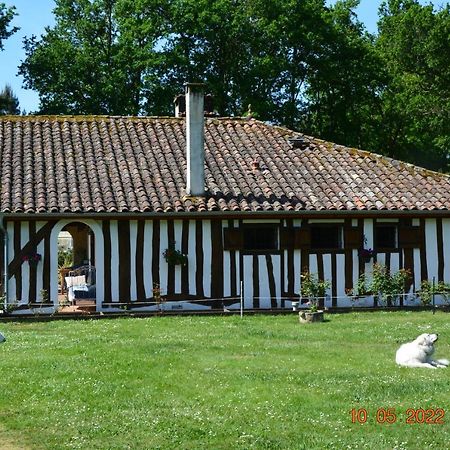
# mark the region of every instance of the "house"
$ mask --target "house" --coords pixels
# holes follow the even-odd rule
[[[346,290],[354,286],[361,272],[369,275],[375,260],[394,270],[407,267],[411,272],[409,291],[415,292],[423,279],[450,281],[450,177],[372,153],[338,145],[249,118],[204,117],[203,94],[199,85],[187,84],[185,116],[178,107],[178,117],[37,116],[0,118],[0,233],[1,287],[5,304],[18,303],[18,312],[29,312],[30,305],[38,304],[43,312],[52,312],[58,303],[60,276],[58,265],[58,236],[68,231],[73,238],[74,265],[95,268],[95,298],[97,311],[116,311],[120,305],[141,310],[155,310],[159,293],[167,300],[166,309],[238,308],[242,289],[245,309],[289,308],[300,295],[300,272],[305,269],[331,281],[326,307],[351,306]],[[362,247],[375,249],[376,255],[367,263],[358,256]],[[171,260],[169,255],[181,256],[179,261]]]

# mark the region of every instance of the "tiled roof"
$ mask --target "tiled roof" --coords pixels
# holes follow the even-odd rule
[[[414,210],[450,210],[450,177],[377,155],[306,137],[309,142],[307,148],[295,148],[289,140],[299,135],[286,129],[269,125],[252,119],[207,118],[205,128],[206,168],[205,172],[207,193],[204,198],[190,198],[185,196],[185,123],[183,118],[140,118],[89,116],[0,117],[0,175],[1,185],[0,210],[5,213],[78,213],[97,212],[110,213],[239,211]]]

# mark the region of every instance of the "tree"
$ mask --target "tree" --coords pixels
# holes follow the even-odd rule
[[[242,114],[250,103],[260,118],[294,128],[300,127],[322,133],[327,130],[330,138],[347,136],[352,122],[334,126],[345,118],[345,114],[336,115],[329,105],[343,94],[343,90],[336,92],[336,83],[326,95],[317,96],[319,91],[324,94],[329,84],[337,78],[342,83],[353,84],[355,95],[347,95],[345,107],[353,111],[357,111],[353,104],[364,98],[366,93],[375,91],[370,77],[374,72],[374,55],[372,42],[366,37],[360,24],[354,24],[349,18],[359,1],[341,1],[332,9],[326,8],[323,0],[298,1],[294,0],[185,0],[172,3],[172,27],[164,48],[167,59],[159,78],[168,89],[175,85],[179,89],[183,82],[193,78],[205,81],[214,96],[218,112],[222,115]],[[372,62],[369,70],[364,69],[364,62]],[[320,121],[325,111],[328,122]],[[337,133],[343,127],[347,133]],[[352,70],[347,69],[353,63]]]
[[[148,91],[162,93],[166,103],[182,91],[184,83],[191,81],[202,81],[206,83],[209,91],[213,94],[215,106],[221,116],[240,114],[243,108],[243,93],[253,79],[250,72],[254,61],[251,51],[254,43],[255,27],[250,18],[254,0],[183,0],[171,2],[168,33],[163,43],[162,62],[157,71],[156,83],[160,86],[152,85]],[[158,113],[162,103],[155,105]]]
[[[16,115],[20,114],[19,102],[17,98],[14,94],[11,86],[7,84],[4,89],[0,93],[0,115]]]
[[[16,32],[20,28],[16,27],[9,28],[11,22],[16,14],[15,7],[7,7],[4,3],[0,3],[0,50],[3,50],[3,41],[9,37]]]
[[[35,36],[25,39],[26,60],[19,66],[19,74],[23,75],[26,88],[37,90],[40,96],[40,113],[116,114],[140,114],[144,100],[143,71],[151,65],[156,53],[154,49],[155,41],[161,37],[161,31],[157,29],[160,22],[162,2],[155,0],[56,0],[55,17],[56,24],[53,29],[48,28],[40,41]]]
[[[380,92],[385,88],[388,78],[380,58],[375,50],[372,36],[365,32],[363,25],[356,19],[355,10],[359,2],[355,0],[338,1],[330,10],[325,20],[329,21],[322,45],[323,49],[313,71],[308,78],[308,84],[305,90],[306,102],[300,127],[309,133],[344,145],[375,150],[379,150],[379,128],[381,109]]]
[[[313,103],[305,93],[320,71],[344,73],[338,65],[346,62],[330,58],[330,39],[336,39],[335,48],[346,44],[347,24],[334,22],[330,10],[324,7],[323,0],[169,0],[57,0],[55,28],[47,29],[42,39],[30,38],[25,40],[26,58],[18,70],[24,77],[26,86],[40,92],[41,113],[171,114],[173,97],[183,91],[183,84],[189,81],[204,81],[215,98],[215,106],[220,115],[239,115],[246,111],[250,103],[261,119],[280,123],[294,128],[304,124],[308,105]],[[310,128],[318,131],[339,129],[316,121]],[[336,121],[341,119],[331,111],[327,112]],[[353,41],[363,38],[355,31]],[[361,58],[362,50],[354,58]]]
[[[450,67],[448,63],[450,59],[450,8],[448,4],[435,12],[432,5],[423,6],[416,0],[389,0],[383,4],[380,10],[379,35],[376,42],[378,51],[389,74],[390,80],[382,95],[383,104],[381,133],[383,137],[384,151],[391,156],[401,158],[434,169],[448,171],[450,152]]]

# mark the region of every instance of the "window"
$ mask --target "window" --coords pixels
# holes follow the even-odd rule
[[[384,225],[377,224],[375,231],[375,247],[377,250],[382,249],[394,249],[398,248],[398,229],[396,225],[392,225],[388,224]]]
[[[342,249],[342,226],[338,225],[311,225],[311,248],[320,250],[321,249],[329,249],[327,250]]]
[[[251,251],[276,251],[279,249],[278,236],[278,228],[275,226],[259,226],[257,227],[245,227],[243,231],[244,231],[244,250]]]

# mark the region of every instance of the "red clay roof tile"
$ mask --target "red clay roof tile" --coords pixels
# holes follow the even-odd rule
[[[307,137],[308,147],[304,149],[294,148],[288,140],[299,134],[251,119],[205,119],[205,167],[206,195],[204,199],[193,199],[185,195],[186,168],[185,149],[185,124],[182,118],[141,118],[90,116],[86,117],[68,116],[0,117],[0,175],[1,179],[0,210],[5,213],[88,212],[118,213],[123,212],[294,211],[357,210],[450,210],[450,177],[378,155]]]

